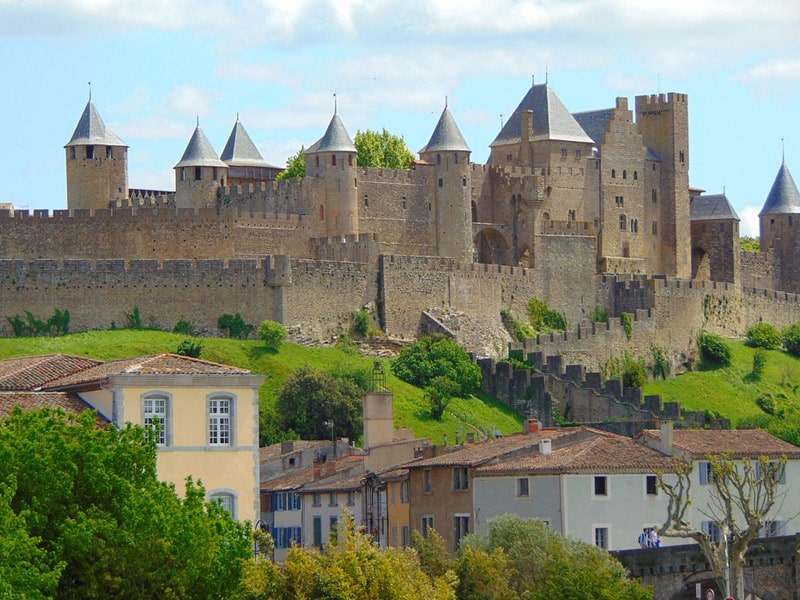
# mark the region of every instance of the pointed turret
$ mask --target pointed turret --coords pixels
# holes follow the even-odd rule
[[[333,236],[357,235],[359,230],[357,191],[357,149],[338,115],[336,110],[323,136],[305,151],[307,185],[312,187],[321,186],[321,197],[325,200],[320,204],[318,217],[326,235]]]
[[[174,167],[176,175],[176,188],[175,203],[178,208],[195,208],[216,206],[217,191],[220,187],[225,185],[228,167],[226,163],[219,159],[201,128],[199,121],[181,159]]]
[[[283,169],[266,162],[242,124],[239,120],[237,114],[237,119],[220,158],[228,165],[228,185],[237,185],[274,180]]]
[[[464,139],[452,114],[449,108],[445,107],[429,141],[419,152],[419,154],[434,152],[471,152],[470,148]]]
[[[759,214],[759,218],[769,215],[779,215],[800,213],[800,193],[791,175],[787,166],[784,161],[781,166],[762,209]]]
[[[127,145],[106,127],[98,111],[90,98],[69,141],[66,145],[67,203],[69,209],[107,209],[110,204],[127,199],[128,193],[127,162]]]

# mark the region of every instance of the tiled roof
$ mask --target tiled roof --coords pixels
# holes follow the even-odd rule
[[[33,390],[41,387],[53,380],[73,374],[98,365],[100,361],[82,357],[63,354],[52,354],[48,355],[23,357],[0,360],[0,390]]]
[[[304,493],[315,493],[337,491],[346,491],[358,489],[362,487],[366,474],[362,472],[354,475],[348,474],[344,476],[336,476],[319,481],[313,481],[303,486],[301,491]]]
[[[533,140],[555,140],[594,143],[593,139],[585,132],[575,118],[566,108],[548,84],[541,84],[532,86],[490,146],[521,143],[522,133],[521,113],[526,110],[533,110]]]
[[[781,166],[763,207],[759,214],[759,217],[767,215],[786,214],[791,214],[800,213],[800,193],[785,163],[784,162]]]
[[[297,471],[293,471],[284,475],[266,480],[261,482],[260,487],[261,490],[273,492],[281,491],[298,490],[308,481],[313,480],[313,466],[305,469]]]
[[[709,194],[691,197],[690,215],[691,221],[716,220],[739,220],[738,216],[727,198],[724,194]]]
[[[331,446],[331,440],[292,440],[292,449],[289,453],[301,452],[305,450],[322,446]],[[259,448],[259,456],[260,462],[264,462],[274,460],[278,458],[282,455],[282,444],[281,442],[268,446]]]
[[[447,107],[445,107],[428,143],[419,152],[420,154],[426,152],[471,151],[468,145],[464,139],[452,114]]]
[[[306,150],[306,153],[323,152],[357,152],[356,148],[352,140],[346,130],[338,114],[334,114],[323,137]]]
[[[184,167],[206,166],[227,168],[227,164],[219,159],[212,146],[199,125],[197,125],[181,159],[175,166],[175,168]]]
[[[456,446],[446,450],[443,454],[429,458],[420,459],[406,464],[407,468],[464,466],[477,466],[498,459],[507,454],[519,451],[525,448],[537,446],[540,440],[558,438],[568,433],[577,432],[575,428],[552,430],[528,434],[518,434],[471,444]]]
[[[364,479],[363,466],[363,455],[349,455],[316,464],[312,467],[292,472],[261,482],[261,490],[268,491],[308,490],[319,491],[339,489],[353,489],[351,488],[342,488],[340,482],[353,478]]]
[[[126,146],[124,142],[113,133],[107,129],[99,113],[91,100],[89,100],[70,140],[64,147],[83,145]]]
[[[10,416],[16,406],[24,410],[34,410],[46,408],[61,409],[70,413],[79,414],[87,410],[92,410],[91,406],[75,395],[62,392],[12,392],[2,391],[0,395],[0,421]],[[108,424],[107,420],[98,413],[98,424]]]
[[[800,459],[800,448],[783,441],[760,429],[716,430],[690,429],[674,429],[673,434],[673,445],[676,450],[683,452],[695,458],[702,458],[709,455],[729,454],[733,458],[749,457],[754,458],[763,455],[774,457],[785,455],[789,458]],[[661,430],[645,430],[640,436],[658,443],[661,438]]]
[[[657,471],[674,471],[673,458],[665,455],[630,438],[613,434],[598,432],[597,436],[591,439],[586,439],[555,449],[549,454],[541,454],[537,451],[525,456],[503,460],[499,463],[485,466],[476,470],[476,475],[498,475],[519,473],[536,474],[580,474],[603,473],[653,473]]]
[[[45,386],[48,390],[69,387],[101,381],[112,375],[130,374],[151,375],[209,375],[232,374],[251,374],[248,370],[203,360],[172,354],[166,354],[150,355],[107,362],[71,375],[66,376],[50,382]]]
[[[608,129],[608,124],[613,115],[614,109],[604,109],[574,113],[573,116],[577,122],[590,138],[594,141],[595,145],[599,148],[604,140],[605,134]]]
[[[239,166],[274,167],[265,161],[242,124],[238,119],[233,128],[222,153],[220,159],[229,165],[234,166]]]

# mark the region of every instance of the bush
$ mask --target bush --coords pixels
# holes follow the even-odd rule
[[[420,387],[428,387],[435,377],[446,377],[458,385],[457,396],[466,397],[479,388],[482,374],[480,368],[472,360],[467,352],[452,339],[441,336],[424,336],[410,346],[405,347],[391,363],[393,372],[404,381]]]
[[[202,351],[202,343],[186,339],[182,341],[179,345],[176,351],[176,354],[194,358],[199,358]]]
[[[264,342],[266,347],[270,350],[277,351],[287,335],[285,328],[280,323],[269,320],[264,320],[260,325],[258,329],[258,337]]]
[[[704,360],[724,366],[730,365],[731,359],[731,352],[721,335],[701,331],[697,337],[697,341],[700,352]]]
[[[446,377],[439,376],[432,379],[429,385],[425,389],[424,395],[430,406],[431,410],[431,417],[440,421],[446,408],[454,396],[458,395],[459,391],[459,385]]]
[[[630,340],[632,336],[632,327],[633,329],[632,320],[632,314],[627,312],[622,312],[620,315],[620,321],[623,328],[625,332],[627,339]]]
[[[503,309],[501,312],[501,319],[505,327],[513,339],[520,342],[535,337],[535,333],[530,326],[516,319],[510,311]]]
[[[669,377],[671,370],[670,362],[663,349],[654,344],[651,347],[651,354],[653,358],[652,373],[654,379],[661,378],[665,380]]]
[[[625,388],[643,387],[647,381],[647,376],[645,368],[641,361],[634,360],[630,360],[625,363],[622,376],[623,384]]]
[[[140,312],[138,305],[135,305],[131,313],[126,314],[126,323],[128,329],[142,329],[144,328]]]
[[[752,374],[756,377],[760,378],[763,374],[767,361],[767,355],[764,349],[759,348],[754,351],[753,357],[753,361]]]
[[[53,336],[65,335],[69,333],[70,314],[68,310],[62,310],[56,309],[53,315],[45,321],[35,318],[31,311],[26,311],[26,319],[24,320],[17,315],[7,318],[16,337]]]
[[[226,330],[229,338],[246,339],[254,328],[254,325],[245,322],[239,313],[234,314],[236,315],[225,314],[219,317],[218,322],[220,329]]]
[[[568,324],[566,317],[561,313],[548,307],[547,303],[536,298],[531,298],[528,304],[528,314],[531,326],[535,330],[540,332],[559,331],[566,331]]]
[[[362,338],[367,336],[369,332],[371,321],[371,313],[365,309],[361,309],[353,314],[353,323],[350,330],[351,335]]]
[[[172,330],[173,333],[184,335],[193,335],[193,324],[182,316],[175,325]]]
[[[791,325],[783,329],[782,333],[783,343],[784,346],[789,353],[796,356],[800,356],[800,322]]]
[[[589,320],[594,323],[604,323],[608,322],[608,313],[601,303],[595,305],[593,311],[589,315]]]
[[[760,322],[748,328],[746,333],[748,346],[767,349],[774,349],[780,347],[782,343],[782,337],[776,327],[768,323]]]

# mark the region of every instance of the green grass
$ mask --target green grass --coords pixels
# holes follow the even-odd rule
[[[650,382],[644,388],[645,394],[660,394],[665,401],[678,400],[683,408],[691,410],[706,410],[731,419],[734,427],[742,420],[765,415],[755,402],[758,398],[766,394],[784,397],[788,407],[800,407],[800,360],[783,351],[777,350],[766,351],[767,361],[763,375],[759,377],[753,375],[753,354],[755,350],[742,342],[726,341],[732,353],[731,365],[726,367],[704,366],[703,370],[689,372],[669,380]]]
[[[228,364],[265,374],[267,378],[259,393],[262,409],[274,408],[279,390],[296,370],[306,365],[318,370],[328,370],[358,368],[371,368],[376,359],[329,348],[309,348],[285,342],[277,353],[267,350],[260,341],[202,337],[190,338],[203,344],[201,359]],[[464,440],[468,432],[484,432],[490,436],[495,427],[504,435],[521,431],[522,418],[503,404],[483,395],[453,400],[440,422],[431,418],[421,389],[404,382],[392,374],[388,360],[382,360],[388,389],[394,393],[395,427],[411,428],[418,437],[427,437],[440,444],[446,434],[449,443],[454,443],[457,432]],[[0,358],[55,353],[65,353],[107,360],[164,352],[174,352],[182,340],[188,336],[153,330],[121,330],[95,331],[50,338],[0,338]]]

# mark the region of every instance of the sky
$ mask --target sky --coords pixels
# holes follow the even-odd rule
[[[174,166],[180,159],[197,123],[220,154],[238,116],[267,162],[284,167],[288,157],[321,138],[335,108],[352,138],[357,131],[385,129],[403,138],[414,154],[427,143],[446,102],[472,151],[472,162],[485,163],[489,145],[532,84],[547,81],[571,112],[613,107],[617,98],[656,93],[679,92],[690,96],[690,184],[713,193],[725,192],[741,219],[741,235],[758,235],[758,215],[783,159],[800,183],[800,4],[795,0],[679,0],[658,3],[635,0],[73,0],[0,0],[0,68],[5,75],[0,98],[0,200],[27,209],[66,209],[65,151],[90,94],[107,127],[129,145],[129,186],[135,188],[174,190]]]

